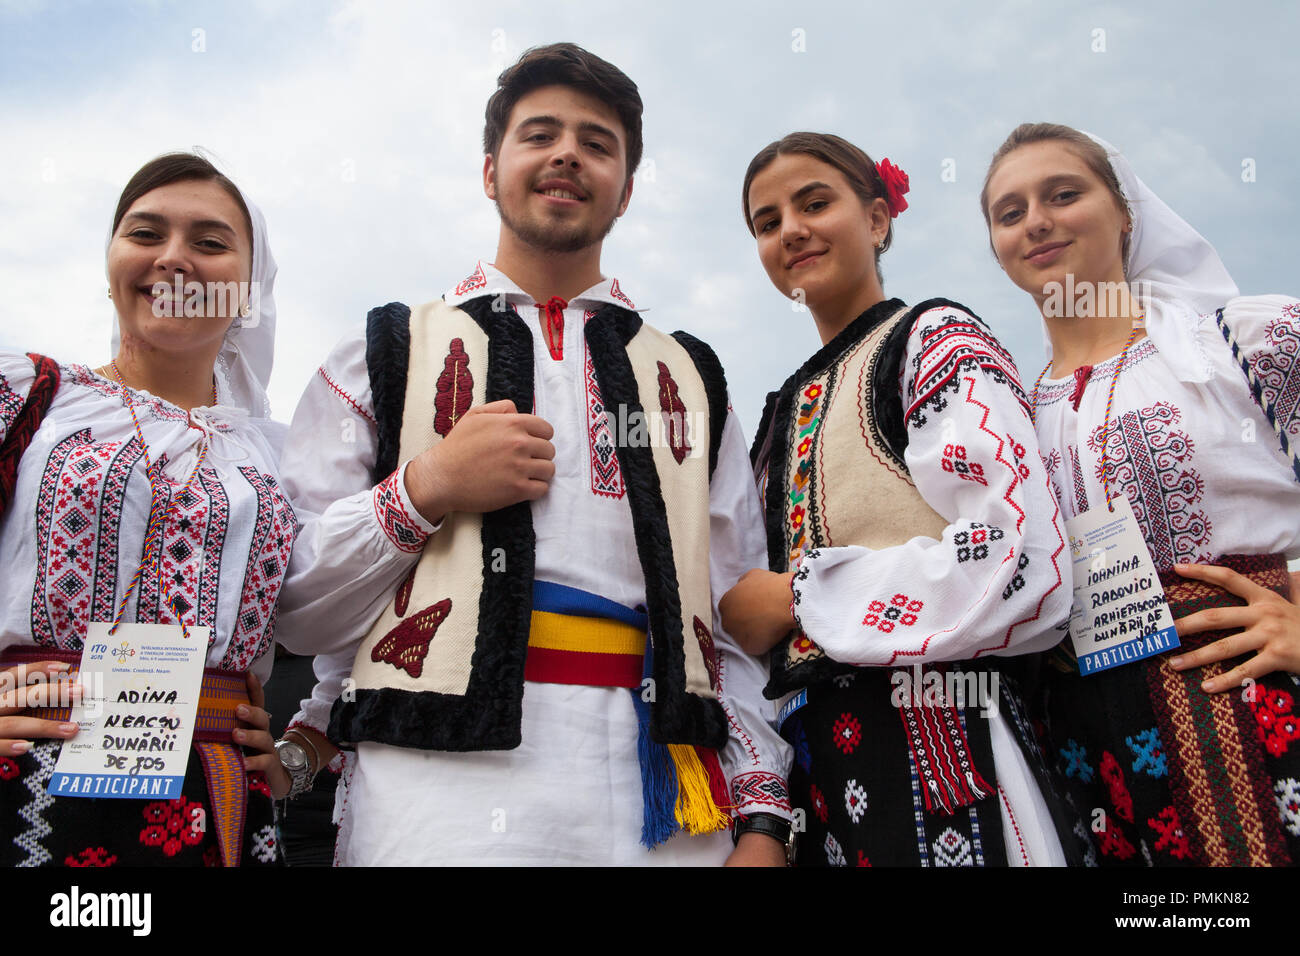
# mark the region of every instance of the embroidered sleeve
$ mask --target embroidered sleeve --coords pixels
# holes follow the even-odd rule
[[[1070,598],[1063,524],[1042,463],[1014,362],[981,321],[947,306],[918,317],[903,361],[902,384],[908,439],[905,460],[921,497],[948,523],[939,539],[919,535],[896,547],[878,551],[857,547],[822,548],[805,555],[794,580],[796,615],[805,633],[835,659],[855,664],[898,665],[1032,651],[1048,648],[1060,638],[1055,626],[1068,615]]]
[[[24,353],[7,350],[0,350],[0,442],[5,438],[27,399],[27,395],[35,376],[33,363]]]
[[[279,608],[277,639],[295,654],[320,654],[354,647],[368,630],[417,556],[431,528],[415,511],[405,493],[401,468],[377,487],[372,487],[371,473],[375,461],[377,442],[361,336],[353,336],[341,343],[323,365],[332,381],[318,374],[310,380],[291,423],[281,465],[285,485],[304,527],[296,541]],[[358,403],[355,409],[340,396],[349,395]]]
[[[404,479],[408,462],[375,487],[373,494],[376,517],[382,529],[394,546],[402,551],[417,554],[422,550],[427,539],[435,527],[421,516],[412,503],[407,492]]]
[[[1271,295],[1236,298],[1228,302],[1223,311],[1224,322],[1238,341],[1240,356],[1233,355],[1234,363],[1245,357],[1260,386],[1264,407],[1272,406],[1275,419],[1287,433],[1293,444],[1300,440],[1300,301],[1284,296]],[[1206,330],[1212,335],[1221,335],[1217,327]],[[1226,342],[1214,342],[1214,347],[1227,348]]]
[[[729,413],[711,486],[710,569],[714,608],[714,644],[718,653],[718,691],[729,724],[729,740],[719,757],[729,780],[736,815],[762,811],[789,819],[791,815],[787,778],[792,759],[791,747],[777,734],[774,704],[762,696],[769,675],[764,662],[745,654],[722,628],[716,602],[745,572],[755,567],[766,567],[766,549],[763,519],[740,427],[734,414]]]

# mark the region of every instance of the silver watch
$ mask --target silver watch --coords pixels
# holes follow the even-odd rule
[[[287,798],[293,799],[310,790],[314,780],[306,750],[297,742],[282,738],[275,743],[277,757],[291,778],[291,788]]]

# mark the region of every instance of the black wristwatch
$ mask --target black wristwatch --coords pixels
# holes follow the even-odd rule
[[[794,866],[796,842],[795,832],[790,822],[773,814],[759,812],[737,817],[733,828],[733,844],[738,842],[741,835],[749,832],[760,833],[779,841],[785,848],[787,865]]]

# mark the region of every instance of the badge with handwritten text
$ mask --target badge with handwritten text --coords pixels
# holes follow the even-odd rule
[[[194,728],[208,646],[209,628],[190,626],[188,639],[177,625],[122,623],[111,637],[108,622],[90,622],[79,669],[84,695],[69,717],[80,725],[78,735],[64,742],[47,790],[57,796],[136,799],[173,799],[180,796]]]
[[[1163,589],[1129,502],[1122,494],[1113,501],[1113,512],[1105,507],[1094,508],[1065,522],[1069,538],[1073,573],[1073,604],[1070,620],[1070,634],[1082,675],[1087,675],[1163,653],[1180,645]]]

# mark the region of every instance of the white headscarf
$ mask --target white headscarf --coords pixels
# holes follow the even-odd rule
[[[274,353],[275,307],[272,289],[278,268],[269,247],[265,220],[259,208],[245,199],[251,220],[253,244],[251,274],[250,314],[246,317],[236,317],[227,331],[214,368],[219,406],[228,406],[243,412],[252,419],[269,420],[271,415],[266,390],[271,375]],[[120,330],[117,314],[114,310],[111,341],[111,354],[116,355],[120,346]]]
[[[1137,176],[1128,162],[1116,148],[1090,132],[1086,134],[1105,149],[1131,211],[1133,223],[1129,252],[1125,263],[1127,280],[1139,293],[1139,304],[1146,315],[1146,332],[1181,381],[1196,383],[1207,381],[1211,374],[1201,332],[1219,335],[1213,323],[1205,324],[1201,320],[1240,293],[1212,245],[1160,199]]]

